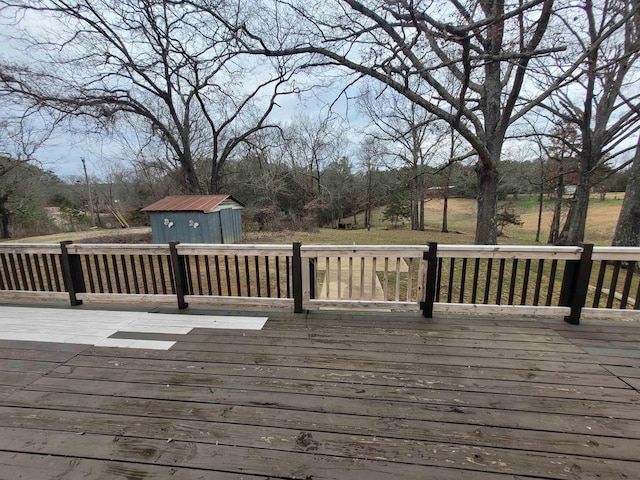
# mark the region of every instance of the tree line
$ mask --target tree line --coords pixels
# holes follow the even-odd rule
[[[29,52],[29,57],[6,54],[0,63],[0,98],[20,107],[18,118],[22,121],[38,114],[52,128],[67,122],[103,133],[119,131],[141,167],[166,173],[184,193],[217,193],[232,185],[235,170],[262,176],[260,186],[273,185],[265,197],[276,213],[307,209],[323,221],[333,221],[350,210],[371,212],[377,178],[385,178],[385,192],[397,190],[406,202],[385,201],[407,205],[412,228],[424,229],[424,200],[430,188],[448,192],[451,171],[474,168],[477,205],[475,243],[496,244],[498,233],[498,199],[512,145],[526,145],[548,174],[538,176],[539,192],[556,188],[558,209],[548,241],[571,245],[583,240],[590,193],[616,171],[630,166],[633,179],[638,171],[639,94],[637,64],[640,51],[640,6],[636,0],[533,0],[511,3],[500,0],[434,1],[328,0],[318,1],[136,0],[1,0],[0,6],[10,52]],[[356,191],[348,173],[356,156],[345,151],[328,153],[344,141],[345,129],[331,128],[332,115],[284,124],[273,114],[293,98],[304,98],[330,86],[337,90],[334,99],[350,102],[368,121],[359,150],[357,172],[366,193],[343,204],[342,193]],[[614,243],[638,245],[639,204],[635,181],[629,183]],[[567,214],[561,215],[562,192],[569,180],[574,189]],[[398,190],[389,180],[400,177]]]

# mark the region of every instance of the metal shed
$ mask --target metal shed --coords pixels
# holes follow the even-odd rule
[[[188,243],[235,243],[242,240],[242,234],[241,211],[245,205],[229,195],[182,195],[166,197],[142,209],[148,213],[152,229],[153,243],[167,243],[173,241]]]

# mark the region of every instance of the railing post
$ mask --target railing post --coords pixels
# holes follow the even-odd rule
[[[427,261],[427,270],[425,280],[425,300],[421,303],[422,313],[425,318],[433,318],[433,308],[436,296],[437,262],[437,242],[430,242],[428,245],[428,251],[423,253],[423,259]]]
[[[177,297],[178,309],[185,309],[189,306],[184,297],[189,293],[185,266],[183,257],[178,254],[176,246],[181,242],[169,242],[171,264],[174,274],[175,289]]]
[[[293,293],[294,303],[294,313],[303,313],[303,296],[302,273],[301,242],[294,242],[293,245],[292,268]]]
[[[592,260],[593,244],[581,244],[582,250],[580,259],[576,261],[568,261],[565,269],[559,303],[562,306],[567,306],[571,308],[571,314],[563,318],[568,323],[578,325],[580,322],[581,311],[585,304],[592,267]]]
[[[86,290],[80,257],[77,255],[73,255],[69,254],[67,246],[73,243],[72,241],[60,241],[61,255],[61,259],[60,257],[64,285],[69,295],[70,303],[73,306],[81,305],[83,302],[77,298],[76,294],[85,292]]]

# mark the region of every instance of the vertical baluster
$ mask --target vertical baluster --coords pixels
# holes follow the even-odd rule
[[[228,255],[225,254],[223,257],[224,259],[224,264],[226,279],[227,292],[227,296],[232,296],[231,283],[230,267],[229,264]],[[256,270],[257,268],[257,256],[256,258]],[[258,292],[258,296],[260,296],[259,294]]]
[[[210,296],[214,295],[213,294],[210,264],[209,255],[204,256],[205,268],[206,275],[207,289],[207,294]],[[245,263],[246,261],[246,256],[245,258]]]
[[[602,292],[602,288],[604,283],[604,279],[608,262],[605,260],[601,260],[597,280],[595,293],[594,295],[594,299],[592,307],[594,308],[598,308]]]
[[[325,295],[326,299],[330,299],[330,261],[328,256],[326,257],[325,258]]]
[[[400,299],[400,257],[396,257],[395,281],[395,300],[397,303]]]
[[[480,258],[475,258],[474,263],[474,269],[472,291],[471,302],[472,304],[476,304],[477,300],[477,295],[479,276],[480,262]]]
[[[341,257],[337,257],[337,295],[339,300],[342,298],[341,283],[342,266]]]
[[[452,303],[453,289],[454,280],[455,264],[455,258],[451,257],[450,260],[448,285],[447,298],[447,303]]]
[[[614,268],[609,288],[609,292],[607,300],[606,308],[612,308],[615,297],[621,262],[616,260],[614,263]]]
[[[539,259],[538,263],[534,295],[533,305],[538,306],[539,304],[543,273],[544,271],[544,259]]]
[[[186,291],[183,291],[183,294],[186,295],[195,291],[194,286],[194,279],[192,273],[192,266],[191,268],[192,258],[187,255],[181,255],[183,266],[184,264],[184,277],[185,285],[183,285],[183,290],[186,285]],[[174,277],[173,285],[176,285]],[[174,276],[176,273],[174,270]]]
[[[159,255],[157,255],[158,264],[158,268],[160,276],[160,284],[162,288],[162,293],[166,295],[167,293],[167,285],[165,273],[164,262],[164,258],[167,258],[166,257]]]
[[[635,260],[627,263],[627,270],[622,294],[622,298],[620,302],[620,309],[626,309],[630,290],[636,263]]]
[[[349,300],[353,300],[353,258],[351,255],[349,258],[349,279],[348,277],[349,283],[348,282],[349,287],[349,297],[348,295]]]
[[[259,267],[258,258],[256,255],[254,258],[254,266],[256,282],[257,296],[261,298],[261,289],[260,274]]]
[[[93,270],[91,267],[90,256],[88,255],[84,255],[84,262],[87,268],[87,274],[89,285],[89,292],[95,293],[96,292],[95,287]],[[97,272],[97,275],[99,275],[99,272]]]
[[[5,283],[4,278],[6,274],[6,269],[3,264],[2,266],[2,270],[0,272],[0,289],[3,290],[11,290],[11,288],[5,287]],[[2,261],[1,263],[0,261],[0,265],[4,263],[4,254],[0,254],[0,258]]]
[[[558,261],[554,259],[551,264],[550,276],[549,281],[549,287],[547,292],[547,296],[545,304],[546,306],[550,306],[552,301],[553,294],[555,283],[557,268]]]
[[[222,291],[221,276],[220,271],[219,256],[215,254],[214,259],[216,273],[217,287],[217,294],[218,296],[222,296]]]
[[[464,303],[464,296],[466,279],[467,271],[467,265],[468,259],[463,257],[462,266],[461,279],[460,284],[459,303]]]
[[[38,290],[43,291],[45,291],[44,281],[43,278],[41,264],[40,259],[40,255],[38,254],[34,254],[33,257],[35,269],[37,277],[38,286]]]
[[[27,269],[28,277],[28,281],[29,285],[27,289],[32,291],[37,290],[36,285],[36,281],[34,275],[31,255],[29,254],[25,254],[25,262]]]
[[[6,278],[7,290],[14,290],[11,278],[11,272],[8,265],[7,258],[7,254],[2,253],[4,254],[0,254],[0,257],[5,277]]]
[[[286,282],[287,280],[286,289],[286,298],[291,298],[291,279],[292,273],[291,264],[291,260],[289,256],[287,256],[286,258],[285,256],[286,268]]]
[[[516,284],[518,265],[518,259],[516,258],[512,260],[511,278],[510,282],[508,298],[508,305],[513,305],[514,303],[515,290]]]
[[[104,293],[104,289],[103,274],[102,270],[100,267],[100,256],[96,254],[92,255],[93,265],[93,269],[96,273],[96,276],[98,291],[97,293]]]
[[[122,267],[123,274],[125,285],[126,293],[131,293],[130,289],[130,285],[129,274],[127,266],[125,257],[124,255],[120,255],[120,259]]]
[[[383,288],[384,300],[387,301],[389,300],[388,293],[388,281],[389,261],[389,257],[385,257],[385,261],[383,277],[383,283],[384,281]]]
[[[376,286],[376,262],[377,258],[376,257],[372,257],[372,262],[371,283],[371,292],[372,292],[371,296],[371,300],[376,300],[375,296]]]
[[[26,267],[25,267],[22,254],[17,254],[16,257],[17,262],[20,273],[20,277],[22,281],[21,285],[21,289],[24,290],[28,290],[28,282],[26,272]]]
[[[436,289],[435,302],[440,302],[440,297],[442,278],[443,258],[441,257],[442,258],[438,258]]]
[[[266,280],[267,296],[269,298],[271,298],[271,280],[269,260],[269,256],[265,256],[264,258],[265,262],[265,276]]]
[[[244,256],[245,274],[247,290],[247,296],[251,298],[251,287],[250,272],[249,261],[249,257],[250,256],[246,255]]]
[[[12,273],[14,287],[13,289],[17,290],[21,290],[20,281],[18,275],[16,264],[16,262],[13,254],[9,254],[9,260],[10,270]]]
[[[239,259],[237,254],[235,255],[234,256],[234,261],[235,271],[236,281],[237,295],[242,297],[241,281],[239,265]]]
[[[60,281],[61,279],[61,268],[59,264],[59,255],[54,254],[50,254],[50,257],[52,266],[53,276],[56,288],[56,292],[62,292],[63,288]]]
[[[141,293],[140,292],[138,276],[138,272],[137,271],[135,255],[131,254],[133,255],[129,255],[130,264],[131,268],[131,272],[133,281],[134,291],[137,294]]]
[[[360,257],[360,297],[359,295],[360,300],[363,300],[364,296],[365,271],[365,259],[364,257]]]
[[[48,255],[44,254],[42,259],[44,268],[46,281],[47,283],[47,291],[54,291],[54,289],[50,267],[49,265],[52,261],[51,257],[54,255]]]
[[[413,265],[414,260],[413,258],[409,258],[408,263],[408,271],[407,290],[406,301],[408,302],[412,301],[412,295],[413,283],[412,285]]]
[[[113,272],[115,283],[116,289],[116,293],[122,293],[120,280],[119,271],[117,263],[117,259],[115,255],[111,255],[111,260],[113,268]]]
[[[527,259],[525,262],[525,269],[522,288],[521,295],[520,305],[526,305],[526,300],[528,288],[530,272],[531,268],[531,259]]]
[[[150,273],[150,277],[153,288],[153,292],[154,294],[158,294],[158,280],[155,273],[154,261],[154,257],[152,255],[148,255],[147,258],[149,266]]]
[[[485,288],[483,300],[483,304],[489,304],[489,299],[491,286],[492,272],[493,262],[493,258],[489,258],[487,261],[487,265],[485,283]]]
[[[499,305],[501,304],[502,291],[503,287],[504,276],[505,266],[506,262],[504,258],[500,259],[499,266],[498,281],[496,297],[496,304]]]
[[[201,260],[199,255],[195,255],[194,258],[195,265],[196,269],[196,277],[197,289],[198,295],[204,295],[204,292],[202,279],[201,264],[200,260]],[[192,289],[191,292],[195,292],[195,289]]]
[[[148,283],[147,274],[144,255],[140,254],[138,256],[138,261],[140,266],[142,283],[143,283],[143,292],[144,294],[148,294],[150,293]]]
[[[275,263],[276,275],[276,296],[277,298],[281,298],[281,284],[280,263],[280,256],[276,255],[274,259]]]

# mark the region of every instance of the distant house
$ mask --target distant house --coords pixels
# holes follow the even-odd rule
[[[166,197],[142,209],[148,213],[152,230],[153,243],[167,243],[173,241],[177,241],[185,243],[204,243],[229,244],[238,242],[242,240],[242,230],[241,211],[245,205],[229,195],[182,195]]]

